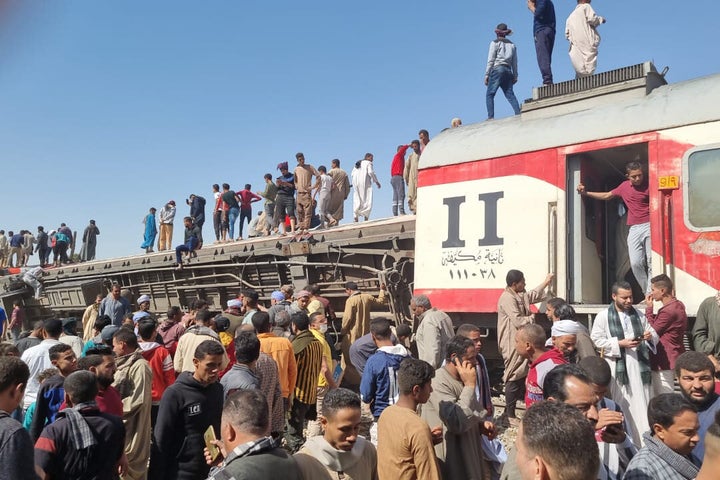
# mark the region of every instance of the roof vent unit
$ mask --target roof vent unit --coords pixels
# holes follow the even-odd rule
[[[522,107],[523,115],[533,113],[538,110],[552,108],[552,113],[544,111],[542,115],[549,114],[554,115],[587,109],[600,105],[610,100],[614,102],[623,98],[637,98],[648,94],[657,87],[667,84],[663,73],[659,73],[651,61],[634,65],[554,84],[533,88],[533,98],[526,100]]]

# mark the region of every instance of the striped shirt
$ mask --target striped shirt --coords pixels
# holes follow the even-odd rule
[[[315,404],[317,395],[318,378],[321,370],[323,351],[322,344],[316,339],[310,331],[306,330],[301,332],[293,341],[293,346],[304,343],[307,345],[301,350],[295,352],[295,357],[297,364],[297,379],[294,394],[296,399],[301,402],[307,404]],[[310,335],[310,339],[305,338]]]

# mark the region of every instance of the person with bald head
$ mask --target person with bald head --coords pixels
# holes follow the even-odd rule
[[[526,324],[517,331],[515,348],[518,354],[530,363],[529,371],[526,380],[525,403],[527,407],[543,399],[543,384],[546,374],[556,366],[568,363],[561,351],[554,347],[549,349],[545,346],[546,338],[544,330],[539,324]]]

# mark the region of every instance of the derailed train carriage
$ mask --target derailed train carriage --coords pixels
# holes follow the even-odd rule
[[[98,294],[106,295],[113,282],[118,282],[132,302],[145,293],[151,297],[151,312],[164,313],[171,306],[187,307],[194,298],[206,299],[214,309],[221,309],[245,288],[255,289],[263,300],[269,301],[271,292],[289,283],[299,289],[310,283],[317,283],[321,288],[324,296],[330,299],[336,311],[342,312],[346,296],[343,285],[346,281],[356,281],[362,290],[377,294],[381,283],[386,284],[393,297],[389,305],[390,314],[400,321],[407,316],[414,274],[414,217],[407,216],[359,224],[353,224],[317,232],[309,239],[297,242],[288,237],[262,237],[238,242],[205,245],[183,270],[175,270],[175,250],[155,253],[73,264],[47,270],[42,277],[45,295],[36,301],[31,291],[18,276],[5,276],[0,281],[0,298],[7,309],[16,298],[22,298],[30,318],[46,318],[53,315],[79,317]]]

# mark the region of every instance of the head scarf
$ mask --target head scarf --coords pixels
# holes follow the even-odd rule
[[[559,320],[561,321],[554,322],[551,329],[551,335],[554,337],[558,337],[568,335],[575,335],[580,332],[581,329],[579,324],[575,321],[571,320]]]

